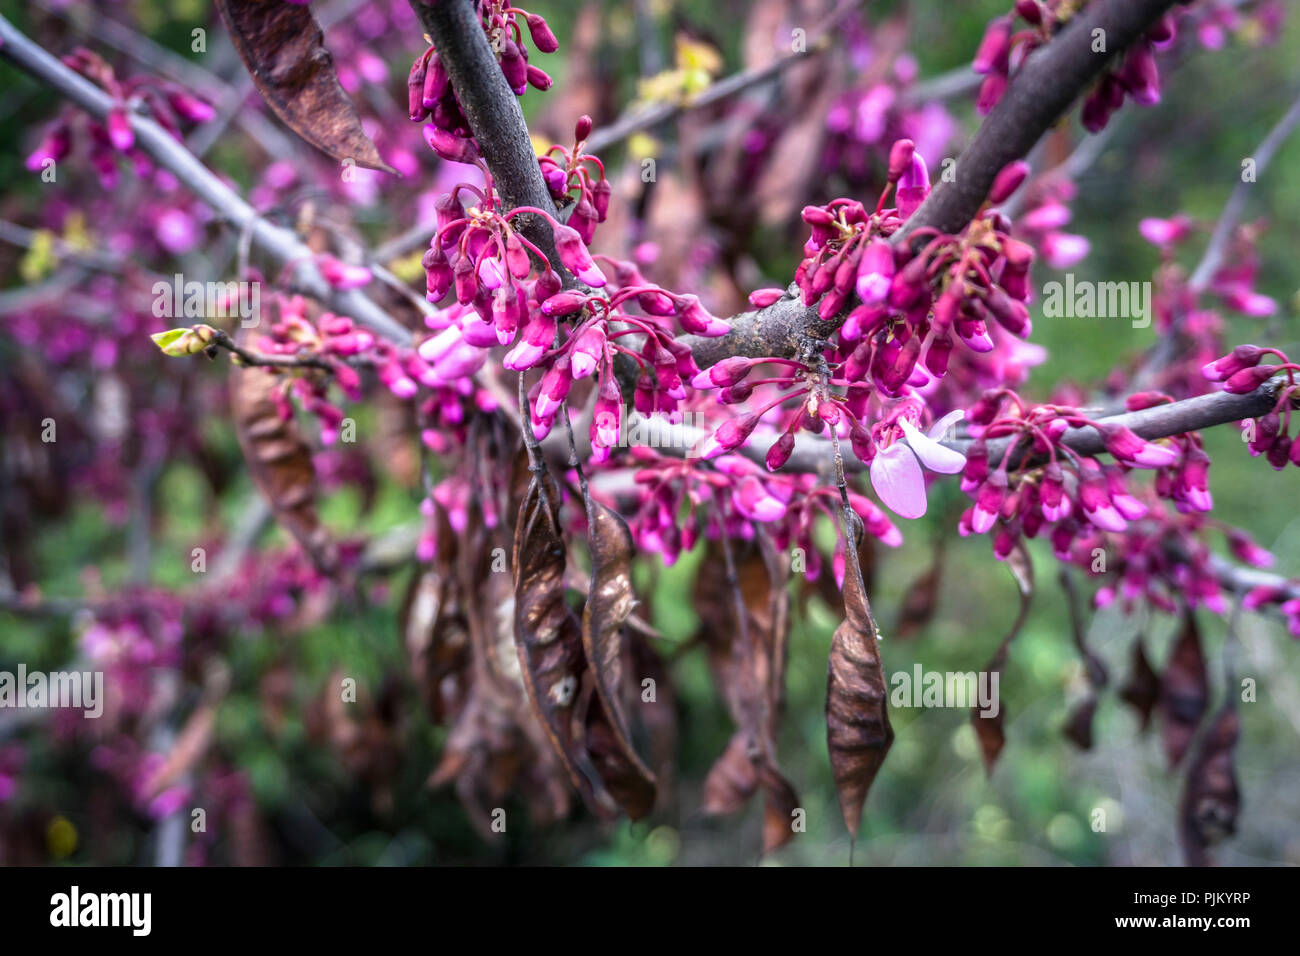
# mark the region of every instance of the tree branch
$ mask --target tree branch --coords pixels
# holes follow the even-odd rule
[[[1250,188],[1267,167],[1278,149],[1300,123],[1300,97],[1297,97],[1290,108],[1272,128],[1250,157],[1255,163],[1255,178],[1249,181],[1243,179],[1236,184],[1221,213],[1203,256],[1189,279],[1189,287],[1194,291],[1201,291],[1207,286],[1220,265],[1234,230],[1244,210]]]
[[[1144,439],[1152,440],[1260,416],[1273,409],[1285,378],[1275,378],[1248,394],[1217,392],[1136,411],[1107,416],[1098,420],[1105,423],[1125,426]],[[648,444],[666,454],[684,456],[709,434],[708,430],[675,425],[657,417],[643,420],[636,425]],[[817,436],[802,434],[783,471],[830,474],[834,464],[833,450],[828,439]],[[1091,457],[1107,453],[1103,442],[1095,427],[1069,428],[1061,439],[1063,444],[1082,455]],[[987,442],[990,460],[1000,461],[1013,437],[993,438]],[[764,464],[767,449],[751,442],[741,447],[738,452],[756,463]],[[966,454],[974,442],[973,438],[953,437],[941,442],[948,447]],[[855,456],[844,460],[845,467],[853,472],[867,469]],[[1035,463],[1021,455],[1013,455],[1010,464],[1016,467]]]
[[[443,65],[447,70],[457,99],[495,181],[495,187],[508,209],[530,205],[548,211],[556,210],[540,170],[517,96],[511,91],[484,32],[472,0],[441,0],[430,5],[422,0],[408,0],[432,42]],[[559,263],[550,226],[534,215],[519,216],[520,232],[544,253],[553,270],[563,278],[569,275]]]
[[[1073,18],[1049,43],[1031,54],[1011,78],[1001,100],[987,116],[957,161],[954,179],[938,183],[925,202],[893,237],[900,242],[918,228],[929,227],[956,234],[968,224],[985,200],[995,176],[1007,164],[1024,156],[1096,77],[1111,58],[1124,50],[1167,10],[1176,0],[1096,0]],[[796,353],[804,335],[823,338],[841,323],[819,321],[815,308],[805,308],[796,300],[782,299],[770,307],[732,317],[732,331],[717,339],[686,338],[702,369],[730,356],[788,356]],[[1093,34],[1097,29],[1105,30],[1106,53],[1092,53]]]

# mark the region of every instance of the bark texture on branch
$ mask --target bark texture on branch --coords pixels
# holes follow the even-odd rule
[[[979,211],[997,173],[1008,163],[1023,158],[1113,58],[1143,34],[1176,0],[1097,0],[1082,11],[1047,44],[1031,54],[1011,78],[1001,100],[988,115],[956,162],[954,179],[937,183],[930,195],[894,238],[898,242],[920,227],[932,227],[947,233],[958,233]],[[701,369],[730,356],[788,356],[795,354],[805,335],[822,338],[838,327],[842,319],[829,322],[818,320],[816,309],[783,299],[770,307],[733,316],[731,332],[717,339],[686,338]],[[1094,30],[1105,30],[1105,53],[1092,52]]]
[[[1001,99],[981,124],[968,146],[957,160],[952,181],[941,182],[900,231],[902,238],[923,225],[954,234],[967,224],[985,200],[996,175],[1007,164],[1024,156],[1116,55],[1130,47],[1176,0],[1096,0],[1073,18],[1050,42],[1033,52],[1013,74]],[[1104,40],[1104,52],[1093,52],[1094,35]]]
[[[457,99],[495,181],[496,189],[508,209],[530,205],[552,213],[556,209],[542,176],[517,96],[510,88],[487,39],[472,0],[443,0],[429,5],[422,0],[408,0],[448,73]],[[550,226],[535,216],[520,216],[520,231],[545,254],[553,270],[562,277],[569,276],[559,263]]]

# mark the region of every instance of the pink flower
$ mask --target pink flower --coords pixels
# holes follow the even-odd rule
[[[895,262],[892,246],[884,239],[877,238],[870,241],[860,258],[856,276],[856,290],[860,299],[864,305],[877,305],[885,301],[895,274]]]
[[[907,418],[898,418],[897,423],[905,434],[905,442],[896,442],[878,451],[870,466],[870,474],[873,487],[883,503],[901,517],[914,519],[923,516],[928,508],[922,464],[931,471],[943,474],[956,474],[966,466],[966,458],[962,454],[939,443],[950,427],[964,416],[964,411],[956,410],[943,417],[924,435]]]
[[[1181,214],[1170,219],[1144,218],[1139,223],[1139,230],[1142,236],[1149,242],[1159,247],[1164,247],[1181,241],[1190,235],[1192,224],[1189,218]]]
[[[787,505],[771,494],[763,482],[751,474],[741,479],[732,495],[733,503],[741,513],[752,520],[766,522],[779,520],[786,515]]]
[[[1051,268],[1059,270],[1068,269],[1086,257],[1090,250],[1090,243],[1085,237],[1069,233],[1053,232],[1045,237],[1043,245],[1044,259]]]
[[[927,197],[930,191],[930,180],[924,159],[918,154],[913,153],[908,169],[904,171],[897,185],[897,207],[900,217],[905,219],[911,216]]]

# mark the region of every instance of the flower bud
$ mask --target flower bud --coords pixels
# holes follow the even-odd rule
[[[1029,171],[1029,165],[1023,160],[1015,160],[1002,168],[995,177],[988,198],[989,202],[996,205],[1004,202],[1021,186]]]
[[[700,372],[692,381],[692,387],[703,389],[718,387],[729,387],[739,382],[747,376],[757,364],[750,359],[738,356],[724,359],[707,369]]]
[[[890,150],[888,164],[888,181],[895,184],[910,167],[915,149],[915,143],[909,139],[900,139],[893,143]]]
[[[889,242],[881,238],[871,239],[859,258],[856,273],[856,289],[859,299],[866,305],[878,305],[887,299],[896,270],[893,249]]]
[[[544,18],[540,15],[531,13],[526,15],[526,22],[533,44],[540,53],[553,53],[557,51],[559,45],[557,39]],[[590,121],[589,117],[584,117],[587,121],[589,132],[590,126]],[[586,134],[576,137],[581,140],[586,138]]]
[[[193,123],[204,123],[213,119],[216,114],[215,109],[208,103],[182,90],[173,90],[167,94],[168,103],[176,113],[185,119]]]
[[[472,139],[460,137],[431,123],[424,126],[423,132],[426,143],[442,158],[448,161],[467,164],[473,164],[479,157],[478,149]]]
[[[785,431],[770,447],[765,458],[766,468],[774,473],[784,466],[789,459],[795,446],[795,434],[791,431]]]
[[[573,378],[569,368],[563,364],[557,363],[542,377],[540,389],[534,404],[535,413],[538,419],[547,419],[553,417],[568,394],[572,385]]]
[[[1222,381],[1232,376],[1241,370],[1257,366],[1265,354],[1262,348],[1249,344],[1244,344],[1236,347],[1227,355],[1205,365],[1202,369],[1203,376],[1210,381]]]
[[[1240,370],[1229,377],[1224,384],[1225,391],[1234,394],[1246,394],[1254,391],[1275,374],[1277,370],[1275,366],[1259,366]]]
[[[585,293],[574,291],[562,291],[549,297],[540,303],[540,310],[546,315],[556,317],[568,316],[582,309],[588,298]]]
[[[1016,12],[1025,20],[1034,25],[1039,25],[1042,21],[1042,9],[1038,0],[1016,0],[1015,7]]]
[[[507,83],[516,95],[521,95],[526,89],[529,80],[528,65],[520,48],[513,40],[507,38],[502,41],[502,46],[499,56],[499,61],[502,72],[506,79]]]
[[[429,57],[421,91],[421,101],[426,110],[435,109],[446,97],[450,83],[450,75],[442,65],[436,53],[432,53]]]
[[[778,301],[783,297],[785,290],[780,288],[765,288],[752,291],[748,297],[749,304],[756,309],[760,309],[768,307]]]
[[[920,155],[914,153],[907,169],[900,178],[896,189],[898,214],[905,219],[910,217],[930,193],[930,182],[925,161]]]
[[[689,294],[676,297],[675,303],[679,320],[682,326],[687,332],[706,337],[718,337],[726,334],[730,328],[727,323],[711,315],[702,305],[696,295]]]
[[[585,378],[593,373],[605,356],[606,336],[605,331],[598,325],[593,325],[580,335],[573,343],[570,354],[570,368],[574,379]]]
[[[973,71],[980,74],[998,73],[1003,74],[1007,73],[1012,29],[1012,18],[1008,14],[994,18],[988,23],[986,30],[977,50],[972,66]]]
[[[563,224],[557,223],[553,226],[556,249],[564,267],[582,282],[591,287],[603,287],[606,283],[606,278],[593,261],[579,233],[574,229]]]
[[[109,140],[113,148],[121,152],[128,152],[134,144],[134,134],[125,108],[115,107],[109,111],[107,118],[107,127]]]
[[[552,86],[553,82],[552,78],[544,71],[538,67],[530,64],[527,68],[527,83],[540,91],[546,91]]]
[[[604,222],[607,218],[610,201],[612,194],[612,186],[608,179],[602,178],[594,183],[591,190],[591,202],[596,214],[597,222]]]
[[[719,426],[705,442],[701,456],[705,459],[711,459],[742,446],[758,424],[759,416],[753,412],[736,418],[730,419]]]

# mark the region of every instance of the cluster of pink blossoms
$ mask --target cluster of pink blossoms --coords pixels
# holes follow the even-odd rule
[[[1275,559],[1244,532],[1224,526],[1201,514],[1171,514],[1166,508],[1155,506],[1141,523],[1133,525],[1123,537],[1122,548],[1104,534],[1094,531],[1080,535],[1062,558],[1073,562],[1103,582],[1094,596],[1095,605],[1102,608],[1119,602],[1126,614],[1132,614],[1138,601],[1174,615],[1185,605],[1204,607],[1213,614],[1226,615],[1229,610],[1219,573],[1220,563],[1206,542],[1206,532],[1216,530],[1222,533],[1234,558],[1259,569],[1272,566]],[[1252,609],[1275,604],[1288,619],[1292,633],[1300,635],[1300,600],[1289,600],[1283,591],[1271,593],[1273,589],[1254,589],[1243,598],[1243,606]],[[1105,570],[1099,570],[1098,548],[1106,555]]]
[[[1278,349],[1245,344],[1236,347],[1228,354],[1206,365],[1203,370],[1204,377],[1211,382],[1222,382],[1225,391],[1235,394],[1248,394],[1280,374],[1286,374],[1285,382],[1278,388],[1274,408],[1262,416],[1242,423],[1250,454],[1257,457],[1263,455],[1275,470],[1282,470],[1288,463],[1300,467],[1300,441],[1293,441],[1290,432],[1292,406],[1300,396],[1300,387],[1295,378],[1300,365],[1290,362],[1285,353]],[[1278,359],[1278,364],[1260,364],[1267,355]]]
[[[973,62],[973,69],[985,77],[978,94],[977,108],[983,114],[989,113],[1003,95],[1011,73],[1038,47],[1049,42],[1064,24],[1078,12],[1079,6],[1074,0],[1016,0],[1012,12],[990,21]],[[1107,69],[1092,92],[1085,97],[1082,109],[1082,123],[1091,132],[1100,131],[1128,97],[1141,105],[1153,105],[1160,100],[1159,75],[1154,53],[1173,44],[1176,35],[1175,16],[1167,12],[1145,35],[1129,47],[1117,69]],[[1027,25],[1022,29],[1016,30],[1017,16]]]
[[[798,398],[799,406],[783,409],[784,424],[767,454],[767,467],[775,472],[790,459],[799,429],[820,433],[828,427],[847,438],[859,459],[870,466],[873,486],[885,504],[902,517],[917,518],[927,510],[923,469],[951,475],[966,465],[963,456],[940,442],[962,412],[954,409],[923,430],[924,421],[934,418],[932,403],[925,398],[946,375],[957,340],[975,356],[992,352],[1001,340],[997,329],[1021,339],[1031,332],[1027,305],[1032,248],[1011,236],[1008,219],[990,207],[958,236],[919,228],[902,244],[889,239],[929,195],[927,167],[910,141],[901,140],[892,148],[887,184],[873,212],[849,199],[803,210],[812,231],[795,279],[806,305],[816,305],[822,319],[831,319],[850,309],[833,345],[817,361],[768,358],[723,360],[694,379],[697,388],[717,388],[720,404],[746,402],[757,386],[771,386],[778,394],[752,411],[721,424],[704,448],[706,458],[732,451],[748,440],[768,413]],[[1017,161],[999,173],[988,197],[994,205],[1007,199],[1024,180],[1028,167]],[[780,375],[754,380],[747,378],[758,365],[779,367]],[[779,290],[762,290],[750,299],[758,307],[780,296]],[[885,205],[892,189],[896,204]]]
[[[648,447],[633,447],[629,454],[639,467],[633,476],[640,492],[638,508],[627,522],[640,549],[659,554],[671,566],[683,550],[690,551],[702,535],[712,541],[723,535],[737,541],[753,540],[758,525],[764,528],[779,549],[801,548],[805,556],[807,580],[817,580],[822,570],[822,558],[812,536],[818,516],[837,520],[841,499],[835,485],[812,473],[768,474],[759,466],[737,454],[718,455],[705,468],[701,459],[663,456]],[[896,547],[902,543],[902,534],[878,506],[863,495],[849,491],[850,504],[863,523],[865,532],[888,546]],[[844,541],[837,537],[832,567],[837,584],[842,583],[845,565]]]
[[[705,336],[725,335],[727,326],[708,312],[696,296],[675,294],[647,281],[633,263],[600,256],[609,276],[587,249],[597,224],[605,218],[611,191],[598,160],[581,152],[592,123],[584,116],[578,122],[572,151],[556,146],[538,161],[550,190],[571,212],[568,225],[541,208],[521,206],[503,214],[487,169],[484,189],[461,183],[438,203],[439,226],[424,257],[427,300],[438,304],[453,290],[457,302],[426,321],[438,334],[419,345],[419,357],[429,363],[434,379],[447,383],[466,378],[484,365],[493,346],[511,346],[501,363],[510,370],[546,369],[528,395],[533,435],[545,437],[575,382],[595,375],[598,398],[590,431],[595,462],[604,461],[617,440],[621,393],[613,365],[615,355],[627,355],[635,365],[634,409],[676,418],[678,403],[687,396],[683,384],[698,372],[688,347],[677,340],[678,330]],[[522,216],[545,219],[561,264],[580,283],[576,286],[551,269],[544,255],[518,228]],[[468,209],[460,201],[461,192],[473,195],[478,202]],[[639,337],[640,345],[628,346],[618,340]]]
[[[410,120],[417,122],[431,120],[425,128],[426,141],[441,155],[456,162],[471,162],[479,155],[468,122],[456,97],[447,71],[431,45],[414,61],[408,76],[408,103]],[[543,54],[558,51],[558,41],[543,17],[512,6],[507,0],[478,0],[477,7],[482,25],[506,81],[516,95],[522,95],[530,84],[543,92],[552,85],[551,77],[538,67],[528,63],[528,52],[518,20],[522,15],[534,47]]]
[[[985,211],[959,235],[946,235],[932,228],[916,229],[903,244],[887,240],[929,194],[929,181],[924,162],[913,151],[911,141],[900,141],[892,151],[889,178],[896,187],[896,208],[884,208],[885,192],[872,215],[851,200],[835,200],[826,207],[807,207],[803,215],[813,228],[796,279],[807,305],[816,304],[823,320],[838,315],[855,292],[859,304],[850,311],[838,335],[842,349],[852,346],[844,366],[845,378],[855,382],[869,375],[877,391],[895,396],[905,384],[918,386],[944,376],[956,340],[974,352],[991,352],[995,345],[988,328],[995,323],[1016,337],[1026,338],[1031,330],[1027,305],[1033,249],[1010,235],[1011,223],[993,208]],[[1004,201],[1023,181],[1028,166],[1016,161],[998,175],[988,199],[994,204]]]
[[[1180,513],[1206,513],[1213,507],[1208,485],[1209,460],[1196,433],[1187,433],[1148,443],[1122,424],[1092,420],[1077,409],[1051,404],[1030,405],[1008,388],[988,391],[966,412],[973,441],[967,450],[961,488],[975,503],[963,513],[959,526],[961,535],[994,533],[994,554],[1005,559],[1022,537],[1035,538],[1048,526],[1055,553],[1067,560],[1077,542],[1103,532],[1127,533],[1131,522],[1147,517],[1150,507],[1130,488],[1126,478],[1135,468],[1155,471],[1154,496],[1171,501]],[[1075,451],[1062,440],[1071,429],[1094,428],[1115,464],[1105,464]],[[1128,400],[1130,412],[1171,401],[1166,395],[1142,392]]]
[[[38,173],[52,161],[57,162],[70,155],[74,146],[74,130],[83,124],[90,141],[89,157],[106,191],[115,188],[118,181],[117,156],[129,157],[143,176],[153,165],[142,151],[135,149],[135,136],[129,120],[129,113],[146,108],[157,123],[180,140],[180,122],[201,123],[211,120],[216,114],[211,106],[172,82],[147,75],[120,80],[110,65],[94,52],[81,48],[62,58],[65,64],[108,92],[115,102],[104,124],[69,106],[51,126],[37,147],[26,159],[26,169]]]

